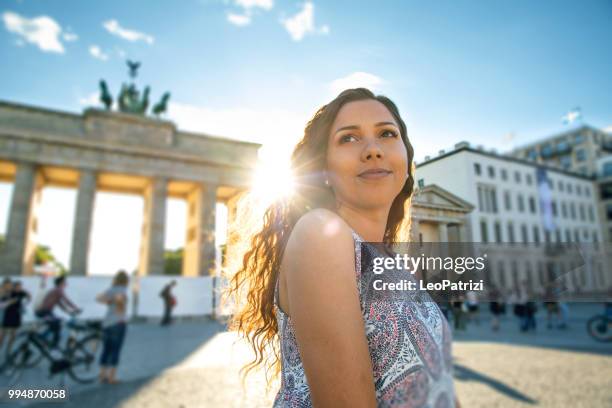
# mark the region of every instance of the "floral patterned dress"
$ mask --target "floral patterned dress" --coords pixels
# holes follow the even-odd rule
[[[381,301],[367,296],[364,289],[369,282],[365,282],[371,274],[361,274],[362,256],[381,256],[375,247],[365,242],[354,230],[356,279],[359,292],[362,314],[365,323],[366,335],[372,363],[377,403],[379,407],[413,407],[446,408],[455,406],[451,345],[452,341],[450,328],[440,309],[425,292],[404,291],[400,302]],[[281,347],[281,387],[274,401],[274,407],[312,407],[309,389],[290,316],[286,315],[278,305],[278,284],[277,280],[274,300]]]

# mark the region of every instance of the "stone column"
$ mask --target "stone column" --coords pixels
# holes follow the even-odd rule
[[[468,232],[467,227],[465,223],[460,223],[462,224],[459,224],[457,229],[458,233],[458,242],[469,242],[468,236]]]
[[[183,276],[205,276],[214,275],[216,266],[215,257],[216,248],[215,245],[215,220],[216,194],[217,186],[213,184],[207,184],[195,188],[188,196],[188,210],[187,233],[186,242],[183,259]]]
[[[141,244],[139,274],[140,276],[153,275],[162,275],[164,272],[164,255],[165,233],[166,209],[167,187],[167,180],[163,178],[154,178],[146,188],[144,197],[145,201],[144,215]]]
[[[70,263],[70,273],[73,275],[78,275],[82,276],[87,275],[88,259],[95,201],[95,196],[97,184],[97,176],[95,172],[90,170],[81,170],[79,180],[72,241],[72,245]]]
[[[9,213],[8,227],[3,250],[2,264],[0,270],[2,275],[25,275],[33,273],[34,258],[36,245],[35,238],[37,227],[36,211],[40,200],[44,181],[41,175],[37,173],[35,164],[22,162],[17,165],[16,173]]]
[[[439,242],[442,243],[447,243],[448,241],[448,226],[445,222],[440,222],[438,225],[439,238]]]

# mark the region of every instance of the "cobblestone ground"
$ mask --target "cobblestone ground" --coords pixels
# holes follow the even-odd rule
[[[574,308],[575,314],[569,330],[547,330],[540,319],[537,333],[519,334],[515,322],[509,318],[503,321],[502,330],[496,333],[490,331],[487,317],[483,316],[480,325],[469,324],[467,332],[456,332],[453,348],[457,392],[463,407],[612,407],[612,343],[604,344],[595,342],[588,337],[585,330],[586,317],[600,310],[581,305]],[[123,382],[116,385],[80,385],[67,380],[66,387],[70,394],[70,402],[51,405],[59,407],[152,407],[270,407],[277,385],[266,396],[263,375],[259,374],[248,378],[245,388],[241,386],[238,370],[252,356],[246,344],[237,342],[234,335],[225,331],[223,325],[213,321],[180,322],[165,329],[151,323],[130,325],[119,374]],[[28,371],[22,378],[22,387],[42,386],[57,386],[58,380],[49,380],[41,368]],[[51,403],[35,403],[27,406],[48,407]]]

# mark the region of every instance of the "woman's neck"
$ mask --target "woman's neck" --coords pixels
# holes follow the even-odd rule
[[[362,238],[368,242],[383,242],[384,235],[388,217],[389,209],[364,210],[360,209],[356,209],[343,203],[336,211]]]

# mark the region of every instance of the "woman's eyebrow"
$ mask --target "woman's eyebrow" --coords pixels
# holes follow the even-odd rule
[[[354,130],[359,129],[359,126],[355,125],[349,125],[337,129],[334,133],[335,134],[341,131],[346,130]],[[375,127],[378,127],[387,125],[391,125],[397,127],[397,125],[393,122],[386,121],[384,122],[379,122],[375,124]]]

